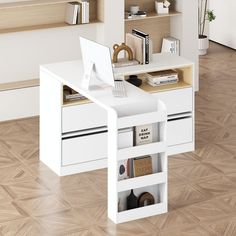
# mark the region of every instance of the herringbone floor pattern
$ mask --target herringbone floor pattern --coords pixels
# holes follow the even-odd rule
[[[88,173],[59,178],[39,161],[39,123],[38,118],[34,118],[2,123],[0,125],[0,235],[19,236],[23,235],[32,236],[51,236],[55,235],[82,236],[118,235],[123,236],[165,236],[236,236],[236,230],[236,52],[212,43],[211,48],[208,55],[201,58],[200,63],[200,91],[196,96],[196,152],[169,157],[169,213],[124,224],[116,225],[107,219],[106,200],[106,169],[100,170]]]

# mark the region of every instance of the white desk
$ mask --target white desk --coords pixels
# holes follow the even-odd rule
[[[41,103],[40,132],[40,160],[42,161],[56,172],[59,172],[59,166],[54,156],[60,153],[52,153],[53,149],[50,143],[53,145],[53,135],[57,135],[61,132],[56,131],[55,134],[51,134],[57,129],[52,127],[58,122],[49,119],[55,116],[52,109],[51,97],[53,101],[61,91],[62,84],[69,86],[106,110],[108,115],[108,215],[115,223],[119,223],[167,212],[167,179],[166,132],[167,113],[164,104],[145,92],[126,82],[127,98],[117,98],[113,96],[111,87],[107,86],[90,88],[90,90],[86,90],[81,87],[81,80],[83,72],[82,66],[82,62],[76,63],[67,63],[42,66],[40,72],[40,79],[41,85],[40,89]],[[120,129],[133,127],[147,124],[151,124],[156,127],[152,129],[156,134],[153,143],[139,146],[135,146],[123,148],[119,148],[118,133]],[[118,162],[131,158],[142,156],[152,154],[153,166],[153,174],[140,177],[131,178],[126,180],[118,180]],[[137,194],[147,191],[151,192],[155,199],[155,204],[131,210],[118,211],[118,204],[119,200],[124,202],[131,189]],[[97,143],[92,143],[86,148],[93,148]],[[72,151],[80,155],[80,149],[75,149]],[[49,88],[51,92],[50,99],[48,96]],[[62,97],[59,97],[56,103],[60,102]],[[56,112],[59,119],[61,115]],[[57,148],[63,148],[57,144]]]
[[[133,66],[116,70],[117,75],[126,75],[170,69],[177,69],[181,80],[178,84],[160,88],[160,91],[155,91],[144,83],[141,88],[147,90],[151,95],[127,83],[128,98],[113,98],[111,88],[98,88],[88,91],[81,88],[81,80],[83,72],[81,61],[77,61],[58,63],[42,66],[40,70],[40,160],[59,175],[65,175],[107,167],[107,155],[108,157],[108,216],[117,223],[162,213],[167,211],[167,163],[165,131],[165,123],[166,115],[159,99],[163,100],[167,106],[168,122],[166,134],[170,133],[168,141],[168,153],[177,153],[194,150],[194,106],[193,83],[193,63],[181,57],[166,55],[156,55],[152,64],[141,66]],[[160,140],[155,140],[153,144],[128,148],[118,149],[118,128],[159,122],[160,133],[159,134]],[[145,155],[149,153],[156,158],[154,174],[150,175],[121,181],[117,181],[117,162],[126,158]],[[119,198],[124,198],[128,195],[131,188],[136,189],[136,195],[147,190],[156,196],[156,204],[127,211],[118,212],[117,202]],[[87,97],[95,103],[63,105],[63,85],[67,85]],[[72,135],[73,145],[66,145],[71,139],[65,139]],[[108,126],[108,140],[105,131]],[[109,148],[107,153],[107,139]]]

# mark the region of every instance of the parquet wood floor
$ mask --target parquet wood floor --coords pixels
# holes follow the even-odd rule
[[[43,164],[39,162],[39,121],[37,117],[33,118],[1,123],[0,128],[0,235],[16,236],[52,236],[56,235],[81,236],[101,236],[105,235],[134,236],[236,236],[236,84],[236,52],[212,43],[208,55],[200,58],[200,90],[196,95],[196,152],[177,155],[169,158],[169,213],[123,224],[116,225],[107,219],[106,169],[59,178]]]

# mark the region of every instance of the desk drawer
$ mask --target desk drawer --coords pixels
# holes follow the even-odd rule
[[[63,166],[68,165],[81,163],[85,162],[94,161],[99,159],[103,159],[107,157],[107,132],[102,132],[104,133],[93,134],[71,138],[66,139],[62,140],[62,164]]]
[[[193,140],[193,125],[192,118],[190,117],[181,119],[173,120],[169,120],[167,124],[167,140],[168,146],[177,145],[192,142]]]
[[[153,95],[157,98],[162,100],[166,105],[167,107],[167,111],[168,115],[172,114],[176,114],[181,113],[192,111],[193,106],[192,95],[192,88],[184,88],[186,89],[181,89],[165,92],[154,93]]]
[[[101,108],[97,105],[93,103],[89,103],[91,104],[78,105],[73,106],[63,107],[62,112],[62,131],[63,133],[86,129],[94,128],[104,126],[108,125],[107,124],[107,114],[105,110]]]
[[[68,165],[77,164],[86,162],[95,161],[99,159],[107,158],[107,131],[105,128],[103,131],[99,131],[95,130],[90,133],[86,133],[72,137],[67,137],[62,139],[62,166]],[[119,132],[118,137],[118,144],[119,148],[124,148],[133,146],[133,129],[124,129]]]

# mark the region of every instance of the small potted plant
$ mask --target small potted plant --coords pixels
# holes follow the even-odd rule
[[[209,49],[209,41],[208,36],[204,34],[206,22],[207,21],[211,22],[211,21],[215,20],[216,16],[214,14],[213,10],[209,10],[208,7],[208,0],[199,0],[199,7],[198,11],[199,21],[199,27],[198,31],[199,35],[199,55],[205,55],[207,52],[208,47]]]

